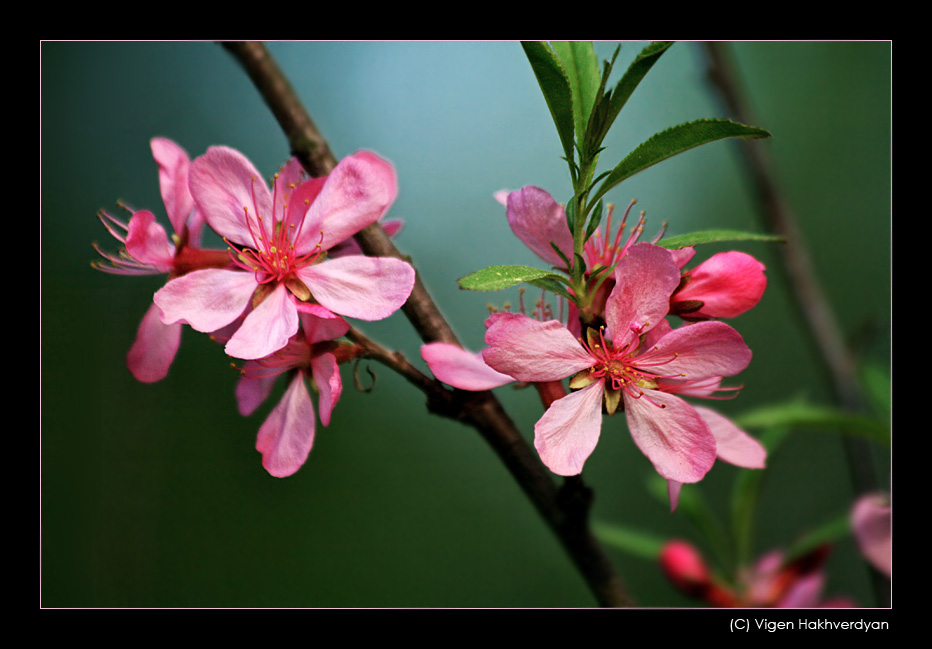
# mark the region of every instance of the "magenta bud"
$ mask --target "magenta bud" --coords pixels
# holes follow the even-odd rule
[[[755,306],[762,296],[767,284],[764,265],[750,255],[739,251],[731,251],[714,255],[694,269],[685,274],[679,288],[670,301],[673,313],[680,313],[691,319],[708,318],[735,317]],[[697,302],[702,304],[696,309]]]
[[[674,585],[687,594],[694,596],[701,596],[711,583],[710,573],[701,555],[694,546],[684,541],[674,540],[666,543],[659,555],[660,563],[664,572]]]

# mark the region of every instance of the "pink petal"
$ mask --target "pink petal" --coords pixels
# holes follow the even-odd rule
[[[693,407],[678,397],[653,390],[648,390],[639,398],[634,398],[625,391],[624,398],[626,416],[630,432],[637,446],[649,458],[660,475],[666,479],[682,483],[692,483],[701,480],[714,463],[716,455],[715,439],[708,427]]]
[[[870,494],[860,498],[856,503],[852,512],[852,525],[855,537],[862,554],[880,571],[888,576],[892,576],[892,509],[889,502],[882,494]]]
[[[817,606],[824,587],[825,579],[823,572],[816,572],[812,574],[802,576],[789,587],[787,591],[776,604],[776,608],[812,608]]]
[[[267,399],[277,378],[284,368],[269,369],[267,375],[262,367],[254,361],[247,361],[244,365],[244,372],[239,380],[235,389],[235,394],[240,414],[244,416],[248,416]]]
[[[387,211],[397,196],[397,178],[394,168],[389,162],[370,152],[363,151],[342,159],[326,178],[326,182],[308,209],[299,239],[294,243],[297,250],[319,243],[323,231],[322,249],[327,250],[344,241],[365,227],[379,220]]]
[[[341,317],[333,313],[321,305],[302,302],[297,302],[301,327],[304,332],[307,343],[311,344],[338,339],[345,335],[350,329],[349,323]]]
[[[765,266],[749,254],[738,251],[715,254],[688,274],[689,280],[684,288],[676,293],[673,303],[697,300],[704,303],[700,310],[687,313],[687,317],[735,317],[755,306],[761,298],[767,285],[767,279],[764,274]]]
[[[474,391],[489,390],[515,381],[512,377],[495,371],[486,364],[481,355],[472,353],[455,344],[436,342],[422,345],[421,356],[427,363],[436,378],[447,384],[460,389]]]
[[[269,355],[283,348],[298,330],[299,324],[298,313],[294,303],[294,299],[283,284],[279,284],[265,299],[248,314],[240,327],[227,343],[225,349],[227,354],[236,358],[249,359],[259,359]]]
[[[142,210],[134,213],[129,222],[125,244],[126,250],[131,256],[139,261],[157,268],[167,273],[172,269],[175,247],[169,240],[165,229],[157,222],[152,212]]]
[[[399,259],[383,257],[348,256],[328,260],[299,270],[297,274],[310,290],[315,300],[328,309],[343,316],[372,321],[388,317],[404,304],[413,288],[415,272],[411,265]]]
[[[606,303],[606,322],[617,346],[623,346],[634,337],[649,331],[663,321],[669,310],[669,300],[680,280],[679,271],[670,252],[661,247],[646,243],[633,245],[617,265],[615,271],[615,286]]]
[[[170,139],[157,137],[150,140],[150,147],[154,158],[159,168],[160,191],[168,217],[176,233],[181,234],[189,216],[194,208],[194,201],[189,190],[188,180],[191,162],[187,152],[181,147]]]
[[[703,407],[693,406],[708,426],[715,439],[717,457],[722,460],[734,465],[751,469],[764,469],[766,464],[767,451],[760,442],[743,431],[727,418],[712,410]]]
[[[328,250],[328,257],[332,258],[351,255],[360,255],[364,253],[358,244],[352,237],[333,247]],[[389,237],[395,237],[401,230],[404,224],[404,220],[394,219],[387,219],[380,224]]]
[[[541,322],[519,314],[503,316],[492,320],[484,338],[489,347],[482,352],[483,359],[492,369],[524,382],[538,382],[559,380],[593,366],[595,361],[566,327],[556,320]]]
[[[127,355],[127,366],[136,379],[145,383],[154,383],[166,377],[179,347],[182,327],[180,323],[167,325],[162,323],[157,305],[151,304],[142,320],[135,339]]]
[[[260,428],[257,439],[256,448],[263,456],[263,466],[274,477],[287,477],[296,472],[305,462],[313,445],[315,426],[315,416],[312,402],[304,382],[303,373],[298,373],[292,381],[281,400]]]
[[[649,364],[662,363],[653,368],[658,374],[687,381],[699,381],[716,377],[732,376],[744,370],[750,362],[752,354],[739,333],[725,323],[714,321],[706,321],[680,327],[671,331],[637,358],[638,364],[645,367]]]
[[[602,400],[604,392],[604,382],[598,381],[582,389],[554,401],[535,426],[535,438],[534,443],[542,461],[554,473],[565,476],[577,475],[582,472],[584,463],[597,444],[600,434],[602,419]]]
[[[325,426],[329,425],[333,408],[340,398],[342,391],[342,383],[336,358],[333,354],[325,353],[311,359],[311,369],[314,383],[319,393],[318,404],[321,423]]]
[[[564,208],[556,202],[548,192],[537,187],[528,186],[519,190],[510,192],[507,197],[507,210],[506,215],[510,226],[515,235],[543,260],[554,266],[563,267],[565,263],[550,245],[552,241],[571,262],[573,258],[573,240],[567,224]]]
[[[205,269],[192,272],[169,281],[164,287],[155,293],[154,301],[162,311],[162,321],[167,324],[182,321],[186,322],[199,331],[209,333],[220,329],[236,319],[246,308],[257,286],[253,273],[230,270],[216,269]]]
[[[212,229],[232,242],[254,248],[259,230],[257,217],[272,215],[272,195],[265,181],[248,159],[239,152],[228,147],[216,146],[209,148],[205,154],[195,159],[191,165],[189,185],[192,196]]]
[[[671,507],[671,513],[675,511],[678,505],[678,501],[681,493],[682,483],[672,480],[668,480],[668,495]]]

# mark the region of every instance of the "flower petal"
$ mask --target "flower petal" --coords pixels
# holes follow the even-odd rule
[[[263,456],[263,466],[274,477],[286,477],[292,475],[304,464],[312,447],[315,429],[315,416],[312,402],[304,381],[304,375],[299,372],[292,381],[279,403],[261,426],[257,437],[256,448]]]
[[[734,376],[744,370],[750,362],[752,354],[739,333],[727,324],[716,321],[705,321],[673,329],[637,358],[638,364],[644,367],[657,363],[657,373],[672,378],[679,376],[678,380],[699,381],[716,377]]]
[[[542,259],[552,265],[561,267],[566,265],[550,244],[554,243],[570,261],[573,257],[573,240],[567,224],[564,208],[554,200],[549,193],[539,187],[527,186],[519,190],[511,192],[507,195],[507,207],[506,216],[513,233]]]
[[[145,383],[152,383],[162,380],[167,374],[179,347],[182,327],[181,323],[163,324],[160,318],[158,306],[151,304],[142,320],[135,339],[127,355],[127,366],[136,379]]]
[[[189,177],[189,187],[194,200],[210,226],[221,236],[235,243],[255,248],[259,231],[257,217],[272,215],[272,195],[265,181],[248,159],[238,151],[227,147],[215,146],[208,149],[206,153],[192,161]]]
[[[318,402],[319,415],[322,425],[329,426],[332,410],[340,398],[342,391],[342,383],[336,358],[333,354],[325,353],[311,359],[311,369],[314,383],[319,393]]]
[[[534,444],[544,464],[556,474],[566,476],[577,475],[582,472],[584,463],[597,444],[600,434],[602,419],[602,400],[604,392],[604,381],[598,381],[586,387],[554,401],[536,424]]]
[[[483,359],[492,369],[524,382],[535,382],[559,380],[593,366],[594,360],[567,328],[555,320],[541,322],[519,314],[499,314],[491,323],[486,333],[485,340],[489,347],[482,352]]]
[[[765,469],[767,452],[763,445],[757,440],[740,429],[730,420],[715,411],[699,406],[693,406],[708,426],[716,441],[716,453],[718,458],[731,464],[745,468],[754,469]]]
[[[191,162],[187,152],[175,142],[167,138],[155,137],[150,142],[150,147],[154,158],[159,168],[160,191],[167,214],[176,234],[181,234],[189,216],[194,208],[194,200],[190,193],[188,181]]]
[[[456,388],[473,391],[489,390],[515,381],[512,377],[498,372],[487,365],[480,354],[474,354],[457,345],[443,342],[434,342],[421,346],[421,355],[437,379]]]
[[[247,361],[243,368],[243,373],[236,386],[235,391],[239,413],[244,416],[248,416],[267,399],[279,374],[283,372],[285,368],[266,369],[254,361]]]
[[[205,269],[192,272],[171,280],[154,295],[154,301],[162,311],[162,321],[167,324],[182,321],[186,322],[198,331],[210,333],[223,327],[236,319],[246,308],[257,285],[254,275],[247,272],[219,269]]]
[[[346,334],[350,330],[350,325],[346,320],[320,305],[298,301],[297,307],[301,324],[307,343],[311,344],[338,339]]]
[[[129,222],[125,244],[127,252],[134,258],[139,261],[152,266],[164,272],[169,272],[172,268],[175,246],[169,241],[166,231],[156,220],[152,212],[145,210],[141,210],[134,213]]]
[[[680,276],[672,255],[668,250],[648,243],[640,243],[631,247],[628,252],[618,263],[615,270],[615,286],[606,303],[606,321],[617,348],[623,346],[641,334],[649,331],[663,320],[669,311],[669,300],[679,282]]]
[[[227,354],[236,358],[249,359],[259,359],[269,355],[283,348],[298,330],[299,324],[298,314],[293,298],[283,284],[279,284],[265,299],[248,314],[240,327],[227,343],[225,349]]]
[[[862,497],[856,502],[852,512],[852,527],[860,549],[863,555],[880,571],[888,576],[892,576],[892,509],[888,500],[881,494],[869,494]]]
[[[693,407],[678,397],[653,390],[645,390],[641,397],[635,398],[624,392],[625,411],[630,432],[635,443],[650,460],[660,475],[666,479],[682,483],[692,483],[701,480],[714,463],[716,456],[716,443],[711,431]]]
[[[325,183],[307,211],[300,235],[294,243],[297,250],[306,250],[320,242],[323,249],[327,250],[344,241],[365,227],[379,220],[387,211],[397,196],[397,177],[393,165],[372,152],[362,151],[342,159],[327,177]]]
[[[415,271],[411,265],[399,259],[384,257],[346,256],[305,267],[297,272],[298,276],[310,290],[315,300],[328,309],[343,316],[372,321],[388,317],[405,303],[414,285]]]

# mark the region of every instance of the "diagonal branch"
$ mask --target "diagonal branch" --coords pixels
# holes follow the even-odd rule
[[[604,606],[629,606],[633,603],[623,584],[588,525],[588,514],[592,493],[578,479],[567,481],[563,488],[558,487],[537,455],[524,439],[496,397],[490,392],[470,392],[448,389],[438,382],[425,376],[399,354],[386,350],[354,329],[349,337],[366,350],[366,355],[398,372],[427,396],[429,409],[435,413],[464,423],[476,429],[494,450],[559,539],[600,604]],[[338,162],[265,45],[258,42],[226,42],[222,45],[235,57],[250,77],[279,123],[288,140],[292,155],[297,157],[312,176],[327,175]],[[418,275],[410,297],[402,310],[424,342],[442,341],[459,344],[452,329],[439,310]],[[395,257],[411,261],[402,255],[380,225],[376,223],[357,233],[355,239],[366,255]]]

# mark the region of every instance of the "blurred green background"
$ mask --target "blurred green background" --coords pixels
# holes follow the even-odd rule
[[[344,366],[345,390],[328,429],[319,428],[309,462],[291,479],[270,478],[254,448],[256,432],[284,386],[251,418],[239,416],[233,394],[237,376],[219,347],[189,329],[168,379],[152,386],[135,382],[124,363],[140,319],[163,278],[112,277],[91,269],[92,243],[118,248],[94,215],[120,199],[165,218],[148,140],[157,135],[173,138],[194,157],[215,143],[238,148],[268,175],[289,155],[284,137],[244,73],[220,45],[204,42],[43,42],[41,46],[41,513],[41,605],[48,607],[588,607],[596,604],[559,546],[501,464],[473,430],[428,414],[421,394],[380,365],[372,393],[357,393]],[[396,244],[410,255],[465,345],[481,349],[487,305],[515,301],[515,293],[477,294],[458,291],[455,279],[494,263],[539,263],[511,234],[493,192],[535,183],[564,201],[571,190],[555,129],[521,47],[517,42],[275,42],[271,49],[338,157],[366,147],[394,162],[401,192],[390,215],[407,223]],[[774,133],[766,145],[845,333],[865,358],[890,367],[891,43],[747,42],[732,45],[757,124]],[[622,207],[633,197],[648,217],[647,237],[668,221],[668,235],[713,228],[762,229],[734,144],[721,141],[683,154],[627,180],[608,196]],[[756,553],[789,545],[798,535],[847,511],[856,496],[846,470],[840,435],[800,428],[770,460],[754,545]],[[767,263],[771,283],[759,307],[733,321],[755,354],[738,400],[719,403],[726,415],[800,396],[825,404],[831,395],[780,277],[774,243],[739,246]],[[682,42],[667,52],[636,91],[606,142],[605,169],[656,131],[694,118],[726,116],[706,82],[704,53],[699,43]],[[687,521],[644,490],[653,469],[633,444],[621,418],[608,419],[583,476],[596,492],[594,518],[657,535],[701,540]],[[651,562],[612,548],[613,561],[640,605],[690,606]],[[829,560],[826,592],[874,605],[866,571],[850,539],[842,539]],[[401,313],[360,329],[422,366],[416,338]],[[723,518],[737,469],[719,462],[698,489]],[[540,410],[536,394],[503,388],[500,395],[529,440]],[[615,69],[623,70],[645,43],[625,43]],[[889,453],[876,449],[880,484],[888,484]],[[600,57],[610,56],[615,44],[596,43]]]

